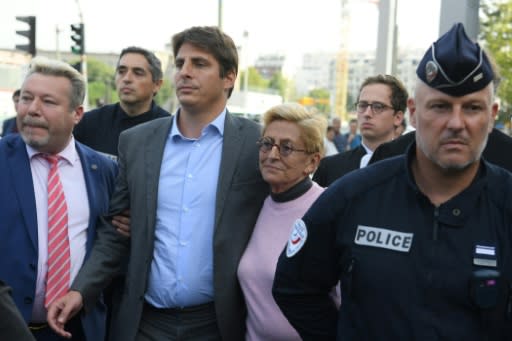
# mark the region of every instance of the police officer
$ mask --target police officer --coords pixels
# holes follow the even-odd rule
[[[480,158],[499,107],[494,100],[496,74],[485,52],[465,34],[462,24],[457,24],[430,47],[417,68],[418,79],[414,97],[408,100],[408,108],[416,129],[415,141],[404,155],[388,159],[347,175],[329,187],[319,198],[301,220],[295,221],[289,241],[278,262],[272,294],[285,315],[305,340],[512,340],[509,288],[512,277],[512,174]],[[341,280],[342,304],[338,312],[328,296],[330,288]]]

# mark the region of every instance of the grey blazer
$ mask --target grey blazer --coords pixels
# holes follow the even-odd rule
[[[131,238],[127,239],[118,234],[109,222],[108,217],[103,217],[97,228],[98,236],[91,254],[72,285],[72,289],[83,293],[85,312],[93,307],[101,292],[113,275],[121,271],[121,266],[127,262],[126,284],[119,305],[114,307],[111,329],[111,340],[135,340],[142,312],[148,277],[153,254],[159,176],[164,148],[174,117],[154,120],[122,132],[119,142],[119,175],[110,206],[109,217],[129,207],[131,213]],[[215,228],[213,241],[214,253],[214,299],[219,329],[224,340],[229,341],[243,340],[245,336],[245,321],[246,311],[242,292],[237,279],[237,266],[251,234],[264,199],[268,193],[269,186],[262,179],[258,169],[258,151],[256,143],[261,133],[259,125],[251,121],[228,114],[226,115],[222,155],[216,199]]]

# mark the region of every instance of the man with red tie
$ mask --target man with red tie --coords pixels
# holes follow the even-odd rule
[[[72,135],[73,127],[82,119],[85,84],[82,75],[65,63],[39,58],[33,60],[22,86],[17,119],[19,134],[10,135],[0,140],[0,227],[0,248],[2,256],[0,260],[0,279],[12,288],[13,299],[37,341],[63,340],[51,330],[46,323],[47,308],[51,302],[65,294],[92,246],[95,234],[95,225],[98,215],[107,213],[110,195],[113,189],[117,169],[114,162],[75,141]],[[95,308],[70,321],[68,326],[73,332],[73,340],[102,340],[105,329],[105,309],[101,301]]]

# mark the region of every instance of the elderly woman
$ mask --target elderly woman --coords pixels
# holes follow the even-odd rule
[[[281,312],[272,297],[271,290],[278,258],[286,243],[295,220],[299,220],[324,189],[311,180],[310,176],[317,168],[323,151],[326,122],[321,116],[314,115],[298,104],[282,104],[272,108],[263,115],[263,134],[258,142],[259,150],[259,166],[264,180],[270,185],[271,193],[265,200],[254,229],[252,236],[239,264],[238,275],[247,306],[248,313],[246,321],[246,340],[300,340],[299,336]]]

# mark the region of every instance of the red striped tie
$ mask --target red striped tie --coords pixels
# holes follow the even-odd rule
[[[58,171],[58,165],[59,157],[52,155],[45,155],[46,160],[50,163],[50,169],[48,177],[48,265],[45,302],[45,307],[47,307],[56,299],[67,293],[70,283],[70,251],[68,235],[68,224],[67,207],[63,190]]]

